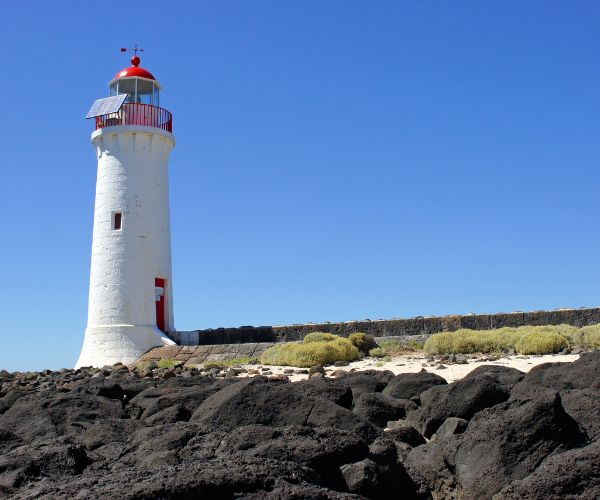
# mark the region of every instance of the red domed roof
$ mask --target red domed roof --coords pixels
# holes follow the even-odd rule
[[[125,68],[117,73],[114,78],[114,79],[126,77],[140,77],[149,79],[156,80],[154,76],[150,72],[143,68],[139,67],[140,58],[136,56],[131,58],[132,67]]]

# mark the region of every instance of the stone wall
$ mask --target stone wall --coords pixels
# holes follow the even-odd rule
[[[193,366],[205,363],[222,361],[237,358],[259,358],[266,349],[274,345],[274,343],[253,343],[218,344],[214,345],[186,346],[170,346],[154,348],[145,353],[139,358],[138,362],[157,361],[163,359],[174,359],[181,362],[186,366]]]
[[[519,312],[488,314],[453,315],[438,317],[419,317],[404,319],[354,321],[338,323],[303,324],[282,326],[270,326],[208,329],[204,330],[174,332],[170,335],[178,344],[187,346],[256,343],[268,343],[301,340],[306,334],[319,331],[345,336],[355,332],[369,333],[377,337],[419,335],[427,335],[444,331],[453,331],[460,328],[483,330],[498,328],[506,326],[515,327],[529,325],[567,324],[579,327],[593,324],[600,323],[600,308],[582,308],[578,309],[560,309],[548,311]]]

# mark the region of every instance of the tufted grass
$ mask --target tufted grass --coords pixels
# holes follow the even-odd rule
[[[317,332],[307,335],[304,339],[302,343],[288,343],[278,344],[266,350],[261,357],[261,363],[267,365],[292,366],[305,368],[320,365],[326,365],[335,363],[337,361],[353,361],[360,358],[359,350],[348,339],[330,334]]]
[[[359,332],[353,333],[348,336],[348,340],[361,352],[367,355],[372,349],[378,347],[377,343],[372,335]]]
[[[516,342],[515,347],[517,352],[521,354],[550,354],[557,353],[568,346],[568,342],[565,337],[555,332],[547,331],[543,331],[539,332],[531,332],[524,335]]]
[[[314,332],[306,335],[303,340],[304,343],[317,342],[329,342],[333,341],[339,337],[330,333],[318,332]]]
[[[369,356],[377,358],[382,358],[386,357],[386,353],[384,349],[381,347],[376,347],[369,350]]]
[[[581,344],[584,348],[595,349],[600,348],[600,325],[590,325],[580,329],[582,338],[581,340]]]
[[[566,347],[591,349],[600,348],[600,325],[594,325],[578,328],[565,324],[559,325],[527,326],[516,328],[507,327],[493,330],[478,330],[460,329],[453,332],[444,332],[432,335],[425,344],[424,349],[431,354],[463,354],[501,352],[512,349],[521,354],[544,354],[555,353]]]
[[[184,362],[180,360],[165,358],[157,361],[157,368],[161,369],[168,368],[173,368],[179,366],[183,366]]]

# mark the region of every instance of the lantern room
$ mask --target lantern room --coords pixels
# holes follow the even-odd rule
[[[114,96],[122,94],[127,94],[126,103],[146,104],[159,107],[159,96],[160,86],[153,75],[144,68],[139,67],[140,59],[137,55],[131,58],[132,66],[124,69],[116,74],[114,78],[109,82],[110,96]]]
[[[132,125],[158,128],[172,133],[172,116],[170,112],[160,107],[160,91],[161,87],[152,74],[140,66],[140,58],[135,54],[131,59],[131,66],[119,71],[109,83],[109,97],[96,100],[86,118],[95,118],[97,130],[111,126],[117,126]]]

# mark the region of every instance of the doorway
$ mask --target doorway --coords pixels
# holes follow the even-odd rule
[[[166,328],[165,312],[166,304],[166,294],[165,279],[159,278],[155,278],[155,292],[156,314],[156,325],[163,333],[167,333]]]

